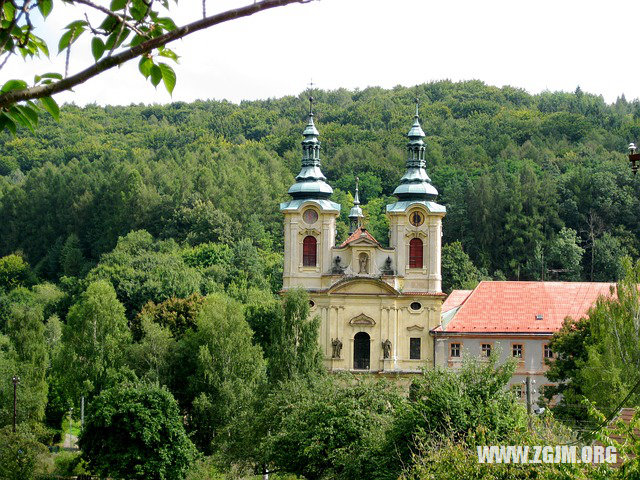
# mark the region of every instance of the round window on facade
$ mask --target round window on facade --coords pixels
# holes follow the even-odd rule
[[[318,219],[318,214],[315,210],[311,209],[307,209],[303,214],[303,218],[306,223],[311,225],[315,223]]]
[[[309,303],[310,308],[313,308],[315,306],[315,302],[312,300],[310,300]]]
[[[422,307],[421,303],[417,302],[413,302],[410,304],[410,308],[415,311],[417,311],[421,309]]]
[[[424,216],[421,212],[417,211],[415,211],[410,214],[409,219],[411,224],[416,227],[422,225],[424,221]]]

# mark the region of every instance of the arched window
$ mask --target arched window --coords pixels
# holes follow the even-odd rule
[[[423,243],[421,239],[417,238],[413,238],[410,242],[409,247],[409,268],[423,268]]]
[[[308,267],[315,267],[317,264],[317,239],[313,236],[306,236],[303,241],[303,266]]]

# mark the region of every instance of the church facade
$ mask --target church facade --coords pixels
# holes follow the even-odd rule
[[[302,144],[302,168],[288,192],[292,200],[279,205],[284,217],[284,258],[283,291],[299,287],[309,291],[311,302],[311,314],[321,317],[320,340],[327,368],[333,371],[339,370],[384,373],[412,373],[435,363],[434,340],[430,333],[440,322],[442,303],[445,297],[441,290],[441,253],[442,219],[446,212],[445,207],[435,202],[438,194],[426,172],[424,136],[420,123],[416,104],[416,114],[408,135],[406,171],[394,193],[398,200],[386,207],[389,224],[389,248],[384,248],[362,225],[362,211],[359,206],[357,186],[354,205],[350,213],[351,229],[349,238],[340,245],[335,245],[336,221],[342,207],[330,200],[332,190],[321,170],[319,133],[315,126],[311,109]]]

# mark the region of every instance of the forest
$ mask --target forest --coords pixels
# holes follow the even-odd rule
[[[342,208],[336,242],[345,240],[357,176],[367,229],[383,244],[389,242],[385,206],[404,171],[406,134],[412,122],[414,98],[418,98],[427,151],[427,170],[448,212],[443,222],[443,289],[472,288],[481,279],[615,281],[629,277],[640,251],[640,184],[627,163],[627,144],[640,139],[640,101],[620,98],[613,104],[584,91],[530,93],[513,87],[494,88],[479,81],[439,81],[410,88],[308,91],[296,96],[239,103],[208,100],[189,104],[62,107],[59,122],[44,116],[36,130],[0,133],[0,428],[0,478],[28,478],[36,472],[63,475],[91,473],[116,478],[200,479],[235,478],[273,470],[276,478],[478,478],[488,475],[465,447],[502,442],[547,444],[572,438],[576,414],[527,422],[526,411],[505,388],[513,366],[469,362],[460,373],[431,371],[416,379],[407,399],[391,384],[325,375],[317,342],[318,319],[308,319],[308,297],[300,290],[281,297],[283,228],[279,206],[300,167],[302,131],[306,122],[307,96],[314,95],[315,124],[320,132],[322,168]],[[88,417],[78,442],[84,455],[62,454],[52,459],[42,449],[59,441],[70,416],[77,425],[83,400]],[[594,407],[605,409],[620,392],[628,393],[637,373],[624,371],[610,396],[590,396],[596,378],[573,393],[591,398]],[[504,467],[495,478],[530,478],[531,468]],[[18,432],[12,434],[14,375],[19,376]],[[561,366],[559,381],[575,378],[575,365]],[[28,462],[1,454],[16,449],[32,453]],[[584,478],[586,467],[572,466],[564,478]],[[556,478],[558,466],[546,465],[538,478]],[[579,351],[584,358],[599,350],[596,339]],[[597,469],[589,470],[589,478],[615,478]],[[122,436],[133,435],[128,451],[120,447]],[[602,305],[599,324],[594,317],[590,329],[608,320]],[[147,458],[144,469],[134,459]]]

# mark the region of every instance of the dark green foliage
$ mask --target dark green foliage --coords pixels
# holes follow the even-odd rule
[[[188,328],[195,328],[195,320],[204,302],[204,297],[197,293],[195,293],[186,298],[178,298],[172,297],[158,304],[151,301],[144,305],[141,311],[131,323],[131,328],[133,333],[136,338],[140,338],[143,317],[161,326],[169,329],[173,336],[177,338],[182,336]]]
[[[33,283],[34,277],[29,265],[24,260],[21,256],[13,254],[0,258],[0,292],[4,291],[7,292],[19,286],[27,286]]]
[[[91,283],[69,311],[63,331],[62,344],[58,355],[54,360],[54,368],[62,383],[69,403],[78,405],[82,395],[89,397],[99,394],[101,390],[110,386],[119,369],[124,366],[126,349],[131,341],[131,335],[127,325],[124,306],[118,301],[114,288],[108,281],[99,280]]]
[[[515,432],[526,430],[526,413],[523,407],[506,387],[515,369],[515,363],[508,363],[498,366],[496,354],[487,361],[466,360],[459,371],[437,369],[425,371],[422,377],[412,381],[408,401],[400,405],[394,419],[384,451],[390,458],[381,464],[381,478],[397,478],[402,465],[408,464],[419,446],[434,440],[450,438],[457,442],[466,442],[471,434],[480,445],[492,445],[499,444]]]
[[[21,428],[14,434],[11,426],[0,428],[0,478],[4,480],[22,480],[36,478],[36,476],[46,473],[46,464],[48,451],[45,446],[38,441],[33,434],[26,429]]]
[[[131,479],[182,480],[195,455],[195,449],[185,432],[182,416],[174,399],[167,390],[146,385],[127,384],[104,391],[89,404],[85,425],[79,440],[79,445],[91,471],[105,476]]]
[[[96,268],[90,271],[89,280],[106,279],[114,286],[120,300],[125,306],[129,314],[139,312],[147,301],[161,302],[173,297],[185,298],[195,292],[199,292],[202,278],[199,272],[189,267],[182,258],[178,245],[173,241],[155,241],[147,231],[135,231],[119,239],[118,244],[112,252],[104,255]]]
[[[416,88],[315,91],[317,123],[321,133],[323,170],[343,207],[338,226],[338,242],[346,236],[346,220],[356,176],[361,177],[361,198],[368,207],[367,227],[382,244],[387,242],[383,209],[404,171],[406,133],[411,121],[413,99],[417,93],[421,101],[421,119],[426,138],[427,170],[440,193],[438,201],[448,207],[443,229],[445,244],[460,241],[475,266],[491,274],[499,269],[509,279],[538,279],[548,270],[568,269],[547,263],[549,249],[563,227],[572,228],[578,236],[576,245],[585,249],[579,278],[612,280],[618,255],[608,259],[603,241],[623,253],[637,255],[640,250],[640,183],[631,174],[624,154],[626,144],[640,136],[638,101],[606,105],[601,97],[582,92],[529,94],[513,87],[495,88],[476,81],[455,83],[444,81],[421,85]],[[115,247],[119,237],[143,228],[158,239],[170,238],[196,246],[206,242],[234,245],[246,237],[263,253],[282,251],[282,218],[277,209],[300,166],[300,135],[304,122],[303,98],[288,97],[235,105],[225,101],[177,103],[164,106],[84,107],[66,106],[58,124],[45,117],[34,133],[23,131],[17,139],[4,132],[0,137],[0,155],[5,166],[0,182],[0,256],[21,250],[40,276],[57,279],[63,273],[76,275]],[[278,289],[277,267],[264,275],[274,291]],[[230,272],[218,266],[214,275],[228,285]],[[247,274],[250,283],[259,279],[260,272]],[[536,248],[543,254],[532,259]]]
[[[320,318],[316,316],[309,319],[310,306],[308,293],[302,289],[294,289],[286,292],[284,299],[283,311],[272,320],[269,336],[269,345],[266,350],[269,378],[273,382],[288,380],[301,376],[307,376],[323,372],[322,355],[319,344],[319,334]]]
[[[399,392],[391,385],[381,381],[354,378],[349,375],[339,376],[327,376],[310,380],[301,378],[283,383],[266,399],[264,410],[260,413],[258,427],[268,432],[258,450],[263,462],[273,465],[277,471],[293,473],[308,479],[330,478],[337,479],[356,479],[371,478],[372,468],[376,460],[373,455],[380,451],[386,431],[392,423],[395,408],[401,402]]]
[[[448,293],[455,289],[473,289],[479,282],[483,276],[479,270],[475,267],[469,257],[463,250],[461,242],[454,242],[450,244],[443,245],[442,250],[441,264],[442,272],[442,288],[443,292]]]
[[[222,294],[213,294],[208,297],[196,319],[196,330],[188,330],[177,346],[172,369],[172,389],[183,407],[190,412],[189,426],[195,442],[202,451],[210,454],[215,446],[224,446],[235,426],[233,421],[251,413],[256,395],[265,382],[265,366],[260,347],[253,345],[251,329],[244,318],[241,304]]]

